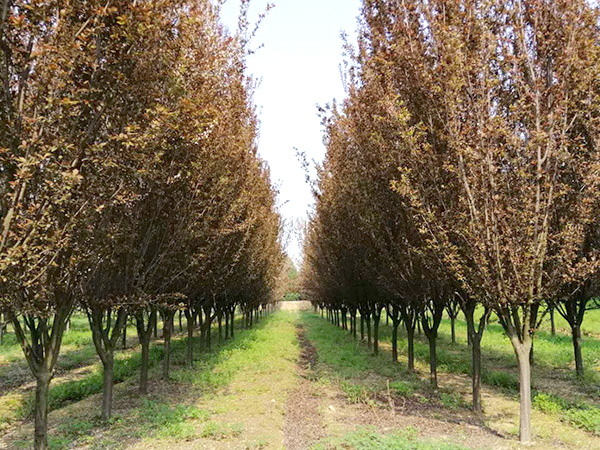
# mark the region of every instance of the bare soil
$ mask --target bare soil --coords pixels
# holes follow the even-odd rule
[[[317,351],[306,338],[304,329],[302,325],[298,325],[296,329],[301,352],[298,362],[297,369],[300,379],[298,386],[288,394],[285,411],[286,417],[284,431],[284,443],[286,450],[301,450],[308,449],[315,442],[326,435],[322,420],[321,403],[321,396],[316,387],[311,381],[313,369],[317,361]]]

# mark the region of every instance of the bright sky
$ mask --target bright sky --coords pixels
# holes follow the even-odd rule
[[[325,151],[322,140],[322,131],[316,105],[325,105],[334,99],[343,100],[344,93],[340,72],[340,65],[343,59],[341,32],[346,32],[350,43],[355,43],[356,19],[359,13],[360,0],[252,0],[250,21],[255,21],[268,3],[276,4],[262,24],[251,48],[264,44],[248,61],[250,72],[261,81],[255,96],[261,122],[259,148],[260,154],[270,164],[272,181],[280,191],[281,212],[287,223],[306,216],[312,202],[311,190],[305,180],[305,175],[296,157],[295,147],[305,153],[309,160],[322,161]],[[228,0],[223,7],[222,20],[232,31],[236,29],[239,1]],[[298,261],[301,251],[297,242],[293,239],[286,250],[294,260]]]

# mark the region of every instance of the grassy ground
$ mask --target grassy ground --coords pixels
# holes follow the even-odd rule
[[[128,351],[119,352],[120,381],[115,390],[114,418],[109,425],[99,421],[101,379],[97,361],[84,318],[75,318],[71,331],[66,336],[59,376],[53,383],[50,420],[51,449],[259,449],[404,449],[519,448],[516,438],[518,410],[514,353],[498,325],[492,323],[483,340],[484,368],[484,416],[476,416],[469,411],[469,355],[464,324],[457,322],[457,344],[450,344],[449,321],[444,321],[439,334],[440,390],[434,393],[427,388],[426,341],[419,337],[416,347],[418,374],[410,375],[404,371],[404,361],[392,364],[389,344],[390,328],[382,326],[382,353],[374,357],[365,344],[356,343],[349,334],[310,312],[289,311],[270,315],[251,330],[237,330],[235,338],[213,348],[211,352],[199,354],[193,370],[184,369],[185,340],[179,336],[174,343],[172,380],[162,381],[158,365],[162,354],[160,340],[154,344],[150,394],[142,399],[137,393],[137,366],[139,359],[132,329]],[[552,337],[543,327],[536,341],[536,365],[534,371],[535,400],[534,423],[537,443],[530,448],[600,448],[597,425],[600,415],[593,408],[600,404],[597,376],[600,329],[600,314],[592,313],[584,329],[584,352],[589,374],[584,381],[577,380],[570,365],[571,348],[566,325],[559,323],[559,335]],[[32,425],[28,413],[31,391],[30,377],[14,375],[27,369],[10,334],[0,352],[0,417],[5,417],[4,429],[0,428],[0,449],[31,448]],[[401,356],[405,353],[405,339],[399,338]]]
[[[406,400],[407,407],[434,418],[449,417],[492,431],[491,440],[501,437],[513,440],[517,435],[518,415],[516,361],[511,347],[498,324],[491,323],[482,343],[484,371],[484,417],[475,417],[467,410],[470,399],[469,366],[470,353],[466,341],[466,328],[463,322],[457,323],[457,344],[450,344],[450,322],[445,320],[441,327],[438,351],[440,366],[440,393],[431,393],[427,387],[427,362],[428,350],[425,338],[418,338],[416,345],[418,375],[409,375],[404,371],[406,343],[402,335],[399,340],[401,359],[399,366],[392,363],[389,340],[392,328],[382,327],[382,353],[376,358],[364,345],[356,344],[348,333],[335,328],[326,321],[311,314],[304,319],[310,326],[309,337],[318,349],[319,357],[332,369],[323,376],[342,388],[350,401],[368,403],[385,401],[386,393],[391,391],[391,397],[398,396]],[[536,361],[533,378],[535,400],[534,423],[540,448],[548,448],[557,444],[575,448],[600,448],[600,411],[595,406],[599,402],[597,378],[598,358],[598,342],[594,330],[583,340],[589,374],[584,381],[577,380],[569,366],[571,350],[569,337],[561,334],[552,336],[543,329],[537,337],[535,348]],[[599,325],[596,312],[588,323],[588,330]],[[501,439],[495,445],[509,445]],[[414,403],[418,403],[423,406],[416,409]]]

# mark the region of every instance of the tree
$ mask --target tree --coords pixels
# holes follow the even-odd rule
[[[366,2],[379,55],[394,67],[394,93],[405,105],[428,142],[405,157],[398,190],[411,197],[429,244],[442,256],[446,266],[471,298],[477,298],[495,310],[514,348],[519,363],[521,410],[520,437],[523,442],[531,441],[530,355],[540,302],[555,295],[566,280],[585,280],[596,269],[596,257],[585,258],[572,265],[592,217],[597,195],[596,150],[588,137],[596,133],[597,121],[592,100],[597,94],[598,48],[597,13],[584,2],[554,2],[530,1],[473,3],[413,2],[398,5],[380,1]]]

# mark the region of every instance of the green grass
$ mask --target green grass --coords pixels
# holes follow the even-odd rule
[[[463,447],[439,441],[433,441],[419,440],[417,437],[417,430],[411,427],[407,427],[400,431],[388,434],[382,434],[378,432],[373,428],[361,428],[340,438],[327,438],[320,441],[311,448],[314,450],[332,450],[336,449],[353,450],[460,450],[465,448]]]
[[[534,407],[546,413],[551,414],[557,417],[561,420],[569,423],[576,427],[596,434],[600,434],[600,408],[598,408],[582,402],[571,402],[559,397],[550,394],[538,393],[533,400]]]
[[[92,342],[87,318],[81,314],[75,314],[72,319],[70,331],[64,335],[63,348],[73,350],[60,353],[58,365],[58,370],[62,372],[68,371],[80,366],[89,366],[89,372],[76,377],[71,380],[50,383],[48,406],[50,411],[58,409],[69,403],[79,401],[102,391],[103,385],[102,367],[98,360],[96,352]],[[26,393],[20,392],[10,392],[0,397],[0,432],[16,421],[30,417],[33,412],[34,402],[34,392],[30,391]],[[137,374],[141,365],[141,356],[138,349],[126,351],[117,351],[115,358],[114,377],[115,383],[119,383]],[[8,334],[4,345],[0,347],[4,352],[3,356],[13,363],[6,363],[0,364],[0,379],[3,374],[2,369],[9,371],[11,366],[17,364],[26,366],[20,346],[14,342],[14,335]],[[183,365],[185,352],[186,338],[177,335],[172,341],[172,366]],[[150,367],[154,366],[161,361],[163,353],[162,340],[156,340],[151,343],[150,354]],[[194,345],[197,353],[199,349],[200,337],[194,336]],[[128,336],[135,336],[135,329],[128,330]]]
[[[225,341],[222,345],[213,347],[212,351],[199,354],[192,370],[175,365],[170,382],[162,382],[160,392],[141,400],[133,398],[131,408],[114,419],[109,427],[103,429],[100,423],[94,429],[104,431],[88,443],[91,449],[112,449],[123,448],[125,441],[130,445],[132,440],[149,443],[185,441],[198,439],[223,440],[239,438],[245,431],[242,423],[219,420],[217,411],[210,407],[198,406],[198,401],[216,396],[223,389],[229,390],[233,381],[237,378],[260,377],[279,365],[290,364],[284,357],[291,347],[296,345],[292,317],[281,312],[262,320],[251,329],[239,330],[233,340]],[[186,349],[182,346],[173,346],[173,361],[183,363]],[[170,392],[169,385],[178,388],[166,398],[164,392]],[[226,407],[227,401],[218,401],[219,407]]]
[[[588,375],[582,380],[577,378],[572,367],[572,345],[570,336],[560,333],[555,336],[546,331],[546,323],[536,335],[534,347],[535,364],[533,368],[532,383],[536,397],[534,405],[538,410],[547,412],[552,408],[560,408],[555,417],[573,426],[594,433],[599,433],[600,415],[600,386],[598,372],[600,356],[600,340],[594,337],[595,330],[600,330],[600,311],[592,311],[586,319],[589,331],[583,346]],[[401,396],[417,396],[421,401],[436,402],[447,409],[468,408],[468,403],[461,397],[442,389],[437,397],[428,392],[427,383],[407,373],[404,367],[392,364],[389,352],[382,352],[377,357],[364,345],[355,343],[349,333],[333,326],[325,320],[311,313],[305,313],[304,319],[309,325],[309,337],[318,349],[319,359],[331,367],[331,372],[327,376],[338,380],[349,401],[356,402],[371,398],[370,391],[387,389],[380,380],[374,382],[368,374],[372,373],[389,380],[390,390]],[[497,321],[492,320],[485,332],[482,343],[482,382],[499,389],[507,395],[514,397],[518,394],[517,362],[511,345]],[[444,319],[440,327],[437,354],[439,371],[470,375],[471,353],[466,341],[466,324],[461,320],[456,321],[457,343],[451,344],[449,319]],[[425,373],[429,355],[428,345],[424,336],[417,336],[415,343],[415,357]],[[380,342],[391,342],[391,329],[383,319],[380,331]],[[406,339],[402,330],[399,334],[398,344],[400,356],[406,354]]]

